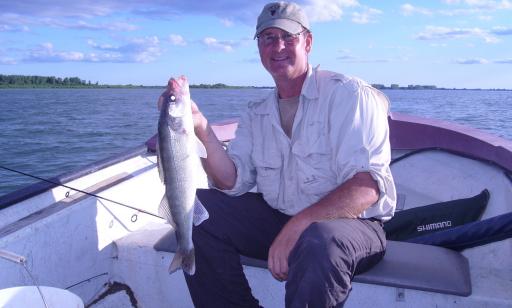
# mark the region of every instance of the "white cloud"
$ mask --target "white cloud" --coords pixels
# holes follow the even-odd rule
[[[433,43],[429,45],[432,47],[439,47],[443,48],[448,46],[447,44],[443,43]]]
[[[15,13],[21,15],[44,17],[81,17],[104,16],[113,12],[117,9],[122,9],[122,1],[98,1],[76,0],[72,1],[64,0],[54,0],[50,2],[46,1],[28,0],[24,1],[2,1],[2,11],[10,13]]]
[[[498,26],[500,27],[496,27],[492,28],[490,32],[493,34],[498,35],[512,35],[512,27],[506,27]]]
[[[0,32],[27,32],[31,29],[27,25],[31,23],[30,19],[26,17],[22,16],[18,14],[6,13],[0,13]]]
[[[225,27],[231,27],[235,24],[234,23],[231,19],[225,18],[221,18],[220,21]]]
[[[494,18],[492,16],[486,15],[481,15],[483,16],[478,16],[478,19],[484,21],[490,21]]]
[[[225,52],[230,52],[234,51],[234,43],[230,41],[219,41],[215,38],[211,37],[207,37],[202,40],[203,44],[210,48],[224,51]]]
[[[138,29],[138,26],[123,22],[100,23],[96,24],[88,22],[82,20],[76,21],[65,21],[52,18],[42,18],[39,22],[35,21],[33,22],[43,24],[47,26],[68,29],[84,30],[95,31],[104,31],[102,30],[111,31],[133,31]]]
[[[376,16],[382,14],[382,11],[376,9],[370,8],[365,8],[365,10],[361,12],[356,12],[352,13],[352,22],[359,24],[365,24],[372,23],[376,22]]]
[[[187,44],[187,43],[184,38],[180,35],[176,34],[170,34],[169,37],[169,41],[170,41],[172,45],[177,46],[186,46]]]
[[[52,43],[44,43],[33,49],[28,51],[27,55],[23,60],[26,62],[101,62],[148,63],[153,61],[161,54],[158,37],[154,37],[134,38],[128,41],[123,45],[119,46],[115,46],[108,44],[98,44],[91,40],[86,41],[91,48],[99,50],[99,52],[92,52],[88,53],[73,51],[61,51],[55,50]]]
[[[408,3],[405,4],[400,7],[400,8],[402,15],[406,16],[410,16],[416,14],[428,15],[432,15],[433,14],[431,10],[425,8],[419,7],[414,6]]]
[[[25,61],[42,62],[63,62],[84,61],[85,57],[84,53],[80,52],[72,51],[63,52],[65,51],[55,51],[52,43],[47,42],[41,44],[37,47],[29,52],[28,56],[25,59]]]
[[[458,64],[488,64],[489,62],[488,60],[481,58],[474,58],[470,59],[457,59],[455,62]]]
[[[489,10],[497,10],[508,9],[512,9],[512,2],[507,0],[496,1],[492,0],[466,0],[465,3],[470,6],[473,7]]]
[[[493,63],[502,64],[512,64],[512,58],[508,58],[510,59],[502,59],[493,61]]]
[[[488,32],[479,28],[453,28],[433,26],[427,26],[425,30],[421,33],[417,34],[415,38],[421,40],[437,40],[458,39],[475,37],[483,39],[488,43],[495,43],[499,41],[499,40]]]
[[[346,49],[345,49],[338,51],[342,54],[336,58],[342,62],[349,63],[385,63],[394,62],[397,60],[382,58],[361,58],[363,57],[353,55],[350,50]]]
[[[324,22],[336,20],[340,20],[343,14],[344,7],[345,8],[355,7],[359,6],[359,2],[356,0],[308,0],[303,6],[303,8],[311,22]]]
[[[17,64],[17,61],[15,59],[7,57],[0,57],[0,64],[5,65],[13,65]]]

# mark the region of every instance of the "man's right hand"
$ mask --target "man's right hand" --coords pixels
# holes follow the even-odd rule
[[[191,99],[191,107],[195,133],[199,139],[203,142],[206,140],[208,132],[208,122],[206,118],[201,112],[198,107],[196,103]],[[171,92],[172,88],[172,77],[168,82],[166,89],[160,96],[157,103],[157,107],[159,111],[161,110],[163,103],[169,96]]]
[[[210,126],[209,127],[208,121],[201,112],[196,104],[191,99],[191,107],[195,134],[205,147],[207,152],[207,157],[203,161],[203,166],[206,172],[216,186],[221,189],[231,189],[235,184],[237,175],[235,166],[233,162],[229,157],[224,149],[222,144],[218,139]],[[169,81],[166,89],[160,96],[157,104],[158,110],[160,110],[165,100],[168,99],[172,89],[172,79]]]

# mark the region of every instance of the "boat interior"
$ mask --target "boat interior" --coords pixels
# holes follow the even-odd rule
[[[172,227],[157,215],[163,189],[156,166],[155,137],[141,146],[83,168],[0,197],[0,250],[23,256],[24,262],[11,262],[0,258],[0,289],[32,285],[51,286],[67,290],[79,296],[86,307],[193,307],[182,273],[169,274],[167,270],[176,248],[176,243]],[[397,211],[401,211],[474,196],[487,189],[489,200],[480,220],[512,213],[512,142],[456,125],[393,114],[390,119],[393,162],[391,166],[398,193]],[[389,241],[385,258],[372,269],[354,277],[353,289],[345,307],[512,307],[512,239],[508,238],[458,251],[436,246],[400,241]],[[284,307],[284,283],[274,280],[266,268],[266,261],[240,257],[245,272],[254,294],[263,307]],[[228,121],[214,125],[215,134],[226,143],[234,137],[237,121]],[[203,176],[202,187],[208,187],[208,180],[201,169]]]

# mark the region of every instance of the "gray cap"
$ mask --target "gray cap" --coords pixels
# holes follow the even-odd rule
[[[295,3],[291,2],[274,2],[266,5],[265,6],[259,16],[257,22],[255,37],[256,38],[259,33],[268,28],[273,27],[279,28],[293,34],[301,32],[303,27],[309,30],[310,27],[308,19],[301,7]]]

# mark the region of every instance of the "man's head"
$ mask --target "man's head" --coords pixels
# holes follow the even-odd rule
[[[258,18],[256,29],[255,38],[264,30],[268,28],[275,27],[294,34],[300,32],[304,29],[310,30],[309,20],[308,19],[301,7],[294,3],[282,2],[274,2],[266,5],[263,9]]]
[[[258,47],[262,64],[273,77],[276,82],[279,80],[293,80],[300,76],[304,76],[308,67],[308,62],[307,58],[312,46],[312,35],[309,30],[310,29],[309,22],[303,10],[296,3],[278,2],[266,4],[258,18],[255,37],[258,37]]]

